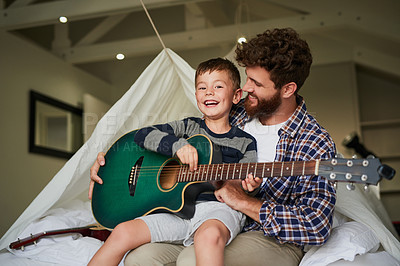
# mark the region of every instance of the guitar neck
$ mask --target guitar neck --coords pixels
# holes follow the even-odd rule
[[[186,165],[181,166],[178,173],[178,182],[209,181],[215,181],[239,179],[245,179],[250,173],[260,178],[290,176],[309,175],[318,174],[318,167],[319,161],[293,161],[289,162],[279,162],[257,163],[242,163],[220,164],[216,164],[198,165],[198,169],[196,171],[190,172],[188,166]]]
[[[23,247],[37,242],[40,238],[45,237],[53,236],[63,234],[78,233],[84,236],[94,237],[103,241],[107,238],[110,233],[109,231],[93,225],[89,225],[89,226],[73,228],[69,228],[42,232],[23,239],[19,239],[8,246],[12,249],[24,248]]]

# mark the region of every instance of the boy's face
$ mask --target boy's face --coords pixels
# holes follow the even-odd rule
[[[242,95],[241,88],[234,91],[232,82],[228,75],[227,71],[215,71],[211,72],[211,73],[207,71],[197,77],[196,90],[196,96],[197,104],[200,110],[206,117],[214,120],[226,117],[227,120],[232,104],[234,103],[238,103]]]

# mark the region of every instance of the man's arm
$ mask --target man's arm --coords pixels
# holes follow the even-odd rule
[[[223,187],[216,191],[214,193],[217,199],[221,202],[225,203],[232,208],[245,214],[254,220],[260,223],[259,215],[263,202],[259,199],[251,196],[245,192],[241,185],[241,181],[236,180],[232,181],[228,181],[224,183]]]
[[[275,236],[280,243],[289,242],[301,245],[309,244],[312,245],[322,245],[328,238],[330,231],[333,211],[336,200],[335,191],[325,178],[317,176],[311,177],[301,177],[297,183],[299,184],[291,194],[291,198],[288,203],[282,203],[265,196],[259,215],[262,228],[265,234],[271,236]]]
[[[326,241],[329,234],[331,223],[331,217],[336,199],[334,191],[330,189],[329,181],[321,181],[317,175],[315,183],[305,190],[303,195],[302,191],[295,200],[297,204],[279,204],[273,200],[267,199],[262,200],[256,197],[252,197],[243,190],[240,182],[231,181],[226,183],[223,187],[214,193],[219,201],[224,202],[229,206],[234,209],[244,213],[258,223],[266,235],[274,236],[282,243],[286,242],[295,243],[301,245],[309,244],[318,245],[322,244]]]

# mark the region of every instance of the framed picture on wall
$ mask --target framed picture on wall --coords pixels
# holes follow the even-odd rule
[[[69,158],[83,145],[82,122],[82,109],[73,106],[42,94],[31,90],[30,93],[30,101],[29,152],[36,153],[65,158]]]

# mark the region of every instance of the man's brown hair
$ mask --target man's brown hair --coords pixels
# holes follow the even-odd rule
[[[294,81],[297,85],[297,93],[305,81],[309,74],[312,61],[312,56],[308,45],[306,41],[300,38],[297,32],[290,28],[267,30],[263,33],[258,35],[246,43],[238,44],[236,51],[236,59],[241,66],[259,66],[267,70],[270,74],[270,78],[275,84],[275,88],[279,89],[286,84]]]

